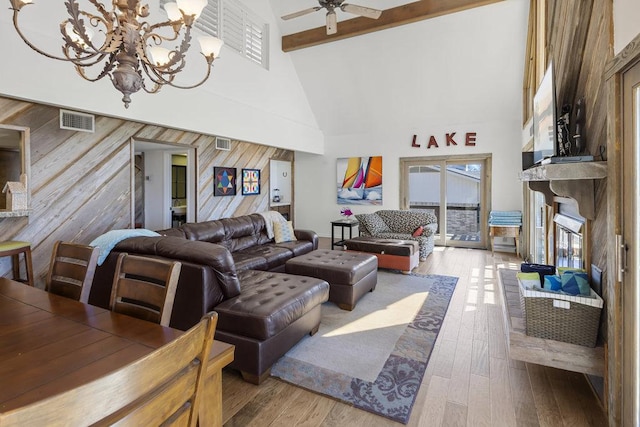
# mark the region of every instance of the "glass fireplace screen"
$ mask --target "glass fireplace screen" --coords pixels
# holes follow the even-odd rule
[[[556,267],[584,268],[583,255],[583,237],[581,233],[574,232],[556,223],[557,248],[556,263]]]

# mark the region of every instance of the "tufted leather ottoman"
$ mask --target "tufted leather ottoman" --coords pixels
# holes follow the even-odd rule
[[[387,239],[372,237],[357,237],[346,241],[344,245],[347,251],[363,253],[370,253],[374,255],[378,258],[379,268],[397,269],[408,275],[419,263],[419,246],[418,242],[410,240]]]
[[[236,345],[235,358],[230,367],[240,370],[245,380],[258,384],[269,375],[271,366],[306,334],[318,332],[321,304],[327,300],[329,295],[329,285],[324,280],[287,274],[252,270],[247,270],[239,274],[241,294],[217,305],[214,310],[219,314],[215,339]]]
[[[357,302],[366,292],[374,290],[377,283],[377,271],[378,263],[376,257],[372,255],[354,253],[337,250],[323,250],[319,249],[287,261],[285,265],[285,271],[291,274],[314,277],[328,281],[330,286],[329,301],[335,302],[342,310],[353,310]]]

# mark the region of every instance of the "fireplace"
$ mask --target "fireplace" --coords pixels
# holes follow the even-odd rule
[[[560,204],[560,213],[556,214],[554,218],[554,222],[556,226],[556,245],[555,250],[556,258],[555,263],[556,267],[567,267],[584,269],[584,256],[583,251],[584,245],[583,238],[585,219],[574,212],[565,212],[572,209],[564,209]]]

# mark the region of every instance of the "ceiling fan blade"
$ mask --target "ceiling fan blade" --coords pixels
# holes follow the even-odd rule
[[[342,11],[354,14],[373,19],[378,19],[382,13],[381,10],[350,4],[342,4],[340,7]]]
[[[292,19],[298,17],[306,15],[322,9],[322,7],[320,6],[316,6],[318,7],[315,7],[303,10],[297,12],[282,16],[281,19],[286,20]]]
[[[335,13],[336,12],[332,10],[326,14],[326,27],[327,35],[337,34],[337,18]]]

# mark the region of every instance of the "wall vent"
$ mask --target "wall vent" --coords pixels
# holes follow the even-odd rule
[[[230,151],[231,149],[231,140],[227,138],[224,138],[216,137],[215,144],[215,148],[219,150]]]
[[[90,114],[81,113],[60,109],[60,128],[62,129],[71,130],[94,133],[95,131],[95,116]]]

